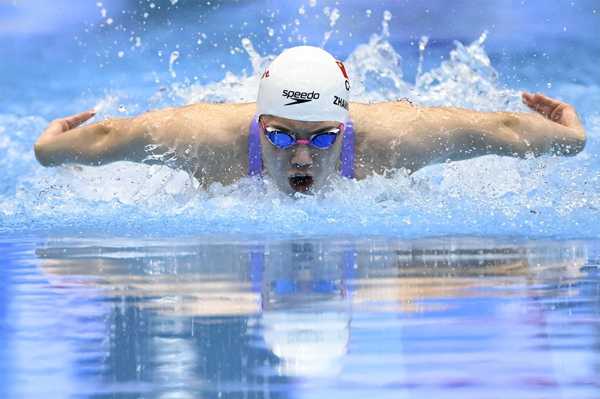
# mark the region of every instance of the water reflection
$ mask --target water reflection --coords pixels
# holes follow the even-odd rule
[[[410,241],[376,240],[345,241],[319,240],[268,241],[119,241],[51,240],[35,248],[39,266],[53,287],[69,298],[64,328],[80,332],[85,325],[96,329],[87,333],[101,338],[92,345],[78,333],[68,336],[74,380],[93,382],[90,394],[102,396],[181,398],[204,396],[286,397],[319,393],[327,395],[337,390],[355,394],[381,390],[434,392],[447,386],[484,387],[508,385],[527,390],[543,385],[558,387],[578,383],[585,387],[596,387],[590,376],[598,370],[598,327],[591,315],[600,311],[598,299],[598,276],[590,274],[588,244],[580,242],[523,241],[464,238],[444,238]],[[558,363],[552,348],[557,344],[569,347],[564,363]],[[586,315],[579,326],[564,316],[575,311]],[[576,341],[577,351],[567,345]]]

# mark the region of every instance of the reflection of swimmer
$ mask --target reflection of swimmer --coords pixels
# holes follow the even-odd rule
[[[59,241],[37,249],[36,254],[47,277],[54,284],[86,284],[98,304],[113,304],[109,321],[118,327],[110,342],[111,356],[119,359],[120,345],[132,339],[131,331],[144,331],[152,325],[177,329],[177,339],[161,336],[164,330],[150,328],[148,334],[135,335],[137,351],[150,350],[151,356],[140,356],[124,367],[136,371],[136,365],[143,364],[142,370],[155,369],[157,358],[185,363],[186,370],[199,370],[197,380],[217,380],[229,376],[231,353],[261,369],[267,352],[271,367],[281,376],[333,376],[340,372],[351,341],[353,316],[358,312],[423,312],[448,309],[451,302],[467,297],[480,298],[488,288],[492,296],[519,297],[545,286],[580,278],[587,259],[582,246],[574,242],[533,242],[522,245],[490,239],[453,238],[355,243],[310,240],[247,246],[186,245],[154,247],[136,244],[125,248],[102,247]],[[570,291],[540,290],[548,304],[570,295],[578,296],[578,283]],[[123,307],[132,308],[132,312],[123,312]],[[167,370],[177,370],[168,363]]]
[[[282,375],[302,377],[324,377],[338,374],[341,369],[341,359],[347,354],[350,337],[350,312],[330,311],[323,311],[315,308],[317,304],[312,304],[312,309],[302,311],[289,309],[272,311],[263,311],[261,323],[264,329],[263,336],[266,345],[280,361],[278,372]]]
[[[264,267],[261,289],[262,305],[261,323],[265,345],[280,361],[277,370],[280,375],[300,377],[326,377],[336,375],[341,371],[342,359],[347,352],[350,338],[351,304],[346,280],[354,273],[355,260],[351,248],[347,247],[341,251],[333,251],[317,242],[307,242],[291,243],[291,247],[271,248],[265,256],[255,266]]]
[[[523,102],[538,114],[504,112],[486,113],[454,108],[433,108],[417,107],[405,101],[370,104],[349,103],[350,82],[343,64],[321,49],[303,46],[286,50],[270,64],[261,77],[257,103],[237,104],[196,104],[180,108],[155,111],[130,119],[107,120],[90,126],[77,127],[95,115],[92,111],[53,121],[35,144],[36,157],[45,167],[69,163],[99,165],[121,160],[141,162],[161,162],[173,167],[187,170],[205,184],[216,181],[229,184],[247,174],[267,173],[283,192],[311,192],[322,187],[338,167],[343,176],[358,178],[396,168],[412,171],[437,162],[466,159],[487,154],[495,154],[520,157],[550,153],[573,156],[584,147],[585,133],[572,105],[537,94],[523,93]]]
[[[100,288],[96,293],[106,297],[128,296],[138,298],[137,306],[154,310],[164,315],[214,316],[255,315],[262,311],[273,312],[289,309],[299,310],[306,303],[320,303],[322,308],[346,311],[349,304],[376,303],[376,309],[382,309],[380,300],[402,308],[425,298],[456,297],[478,295],[470,288],[484,286],[495,287],[496,293],[506,283],[517,282],[534,286],[562,279],[577,279],[581,277],[581,267],[588,261],[582,246],[574,242],[533,242],[523,245],[491,239],[454,238],[372,243],[366,248],[314,241],[295,242],[290,246],[280,244],[237,249],[212,245],[180,245],[172,247],[134,246],[127,248],[115,248],[57,242],[35,249],[42,269],[49,281],[58,286],[84,286]],[[239,262],[247,256],[249,264]]]
[[[583,247],[575,242],[569,243],[535,241],[524,245],[493,239],[471,238],[465,237],[458,239],[426,239],[373,247],[368,251],[361,250],[356,260],[362,273],[354,281],[353,305],[375,312],[401,311],[406,312],[421,312],[429,310],[443,310],[430,301],[447,298],[480,297],[483,290],[491,289],[495,296],[512,297],[522,295],[515,287],[520,287],[525,290],[534,290],[538,287],[570,279],[575,280],[582,277],[581,268],[587,263],[587,257]],[[578,295],[574,289],[569,295]],[[447,302],[442,301],[444,308],[448,306]],[[368,271],[366,277],[363,270]]]

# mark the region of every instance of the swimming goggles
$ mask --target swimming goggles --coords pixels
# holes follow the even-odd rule
[[[292,134],[272,127],[266,126],[261,122],[263,128],[267,139],[271,144],[280,149],[287,149],[296,144],[310,145],[318,149],[328,149],[333,145],[345,125],[341,124],[336,128],[314,134],[308,139],[297,139]]]

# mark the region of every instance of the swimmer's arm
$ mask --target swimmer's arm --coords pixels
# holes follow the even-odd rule
[[[53,121],[37,140],[34,147],[36,157],[43,166],[56,166],[67,163],[75,163],[87,165],[101,165],[117,161],[150,162],[158,163],[170,161],[169,166],[185,168],[189,162],[222,162],[221,167],[227,167],[224,157],[229,158],[237,156],[236,147],[243,147],[243,138],[255,110],[255,103],[247,104],[196,104],[179,108],[170,108],[149,112],[133,118],[125,119],[112,119],[85,126],[79,126],[94,116],[93,110]]]
[[[79,126],[96,115],[94,111],[87,111],[79,114],[52,121],[34,144],[34,152],[39,163],[44,166],[58,166],[63,164],[74,163],[86,165],[100,165],[121,160],[141,161],[144,153],[145,139],[143,135],[139,135],[130,119],[119,119],[107,120],[87,126]]]
[[[359,161],[363,157],[368,168],[380,172],[385,169],[402,167],[413,171],[430,164],[471,158],[488,154],[522,157],[552,153],[560,155],[574,155],[581,151],[585,144],[585,132],[574,110],[570,105],[539,95],[531,96],[526,93],[523,97],[524,102],[539,113],[480,112],[455,108],[421,108],[402,103],[352,104],[351,112],[357,134],[357,148]]]
[[[465,159],[480,155],[493,154],[518,157],[535,156],[550,154],[565,156],[572,156],[582,151],[586,140],[585,131],[573,107],[563,102],[538,94],[532,95],[524,92],[522,101],[536,113],[497,112],[493,113],[477,113],[473,111],[461,110],[457,122],[462,126],[457,126],[455,133],[452,137],[454,149],[451,159]]]

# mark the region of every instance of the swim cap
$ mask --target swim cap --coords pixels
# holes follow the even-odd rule
[[[310,46],[298,46],[286,50],[273,60],[269,67],[265,70],[260,80],[257,104],[257,112],[259,116],[265,114],[296,120],[309,121],[337,121],[345,123],[348,119],[349,113],[349,98],[350,84],[344,65],[323,49]]]

